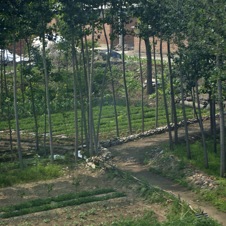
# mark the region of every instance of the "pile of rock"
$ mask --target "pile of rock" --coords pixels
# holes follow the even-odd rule
[[[164,127],[159,127],[155,129],[153,129],[140,133],[131,135],[126,137],[116,138],[111,139],[100,142],[101,147],[107,148],[113,146],[122,144],[128,142],[136,140],[141,138],[146,137],[153,135],[164,133],[168,131],[168,126],[162,126]],[[187,124],[193,124],[198,122],[198,120],[194,118],[187,121]],[[179,122],[178,122],[177,126],[178,128],[184,126],[184,122],[183,120]],[[174,129],[174,125],[175,126],[172,122],[171,124],[171,129]],[[205,117],[204,119],[203,117],[203,121],[208,119],[210,117]]]
[[[107,168],[112,165],[109,162],[109,160],[113,158],[113,156],[111,152],[106,148],[101,148],[97,156],[93,156],[87,159],[86,160],[86,164],[87,166],[92,168],[93,169],[94,169],[98,167],[105,168]]]
[[[159,172],[166,176],[170,178],[180,178],[185,181],[186,181],[193,187],[203,189],[208,189],[210,190],[215,189],[219,186],[216,180],[213,176],[206,175],[206,174],[200,171],[195,169],[191,166],[186,165],[179,159],[176,156],[170,155],[165,154],[164,151],[159,150],[155,148],[150,156],[150,160],[149,163],[152,169],[155,169],[155,171]]]
[[[216,181],[213,177],[206,175],[205,175],[202,173],[197,171],[192,174],[192,175],[187,178],[188,181],[196,187],[198,187],[202,189],[208,189],[213,190],[211,189],[216,189],[218,185]]]

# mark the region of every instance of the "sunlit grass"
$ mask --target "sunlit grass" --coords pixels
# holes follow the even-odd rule
[[[45,165],[41,164],[34,165],[25,167],[26,168],[22,169],[19,168],[17,163],[1,163],[0,166],[1,171],[0,178],[0,187],[13,186],[11,185],[18,184],[28,182],[40,181],[41,180],[46,180],[59,177],[63,174],[62,167],[62,165],[50,164]]]
[[[74,126],[74,111],[68,111],[68,112],[52,114],[52,123],[53,135],[65,134],[70,137],[74,135],[75,131]],[[117,135],[111,132],[115,131],[116,123],[114,113],[114,109],[112,105],[108,106],[104,106],[102,112],[100,123],[100,138],[108,139]],[[130,111],[131,115],[130,115],[133,133],[135,133],[142,130],[142,110],[140,106],[131,106]],[[128,122],[127,111],[125,106],[117,106],[117,117],[121,136],[128,135]],[[145,130],[155,129],[155,108],[151,108],[145,105],[144,110],[144,126]],[[34,131],[35,126],[33,117],[20,119],[20,127],[21,131],[28,132],[30,133]],[[163,106],[161,106],[158,111],[159,113],[158,125],[162,126],[166,125],[166,118],[165,111]],[[43,134],[45,131],[45,116],[43,115],[38,117],[38,130],[39,134]],[[99,114],[99,107],[93,107],[94,122],[95,126],[97,126]],[[0,122],[0,130],[7,130],[8,126],[7,122]],[[78,125],[81,129],[81,113],[79,109],[78,114]],[[193,113],[191,108],[187,108],[187,113],[188,117],[193,117]],[[178,109],[178,120],[182,120],[182,113],[179,106]],[[11,124],[12,128],[15,129],[15,123],[12,119]],[[48,122],[46,126],[48,133]]]
[[[219,144],[217,147],[217,153],[214,153],[214,141],[210,138],[209,137],[206,141],[207,151],[208,152],[209,168],[207,169],[205,168],[204,159],[204,154],[202,142],[199,140],[194,142],[190,144],[191,154],[192,157],[191,160],[187,159],[186,154],[186,148],[184,144],[180,144],[175,146],[173,153],[177,155],[179,158],[188,163],[194,165],[201,170],[209,174],[209,175],[218,176],[220,171],[220,155]]]

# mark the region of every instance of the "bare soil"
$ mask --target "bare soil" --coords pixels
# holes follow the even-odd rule
[[[0,225],[68,225],[78,225],[82,226],[95,225],[110,225],[110,223],[123,218],[128,217],[132,218],[141,216],[150,210],[154,211],[159,221],[163,221],[166,219],[167,205],[151,204],[140,197],[137,189],[139,184],[115,177],[110,173],[106,173],[103,169],[92,169],[87,167],[85,163],[73,169],[65,169],[65,175],[61,178],[48,181],[42,181],[34,183],[23,184],[11,187],[0,189],[0,205],[3,206],[20,203],[37,198],[43,198],[56,195],[89,190],[103,188],[113,188],[117,191],[126,193],[126,197],[104,201],[63,208],[6,219],[1,219]],[[177,184],[171,180],[155,174],[149,171],[149,166],[143,164],[144,160],[152,151],[156,147],[168,142],[168,133],[167,133],[152,136],[109,148],[114,157],[113,162],[121,170],[130,172],[139,179],[144,180],[153,186],[156,186],[179,197],[183,200],[190,204],[192,208],[199,208],[213,218],[217,220],[224,226],[226,225],[226,213],[223,213],[206,203],[200,202],[195,193]],[[191,134],[197,131],[198,127],[193,125],[190,129]],[[183,139],[183,128],[179,132],[181,139]]]
[[[137,184],[129,183],[124,180],[111,176],[111,174],[107,174],[104,170],[87,168],[85,165],[81,165],[72,171],[67,170],[64,177],[52,180],[25,184],[0,189],[0,200],[1,206],[6,206],[12,204],[16,204],[35,199],[75,192],[86,191],[103,188],[113,188],[117,191],[126,193],[126,197],[99,202],[95,202],[76,206],[68,207],[16,217],[5,219],[1,219],[0,225],[47,225],[108,225],[118,219],[130,217],[138,217],[143,215],[149,210],[158,212],[157,217],[160,221],[165,220],[164,208],[156,204],[149,204],[137,194]]]

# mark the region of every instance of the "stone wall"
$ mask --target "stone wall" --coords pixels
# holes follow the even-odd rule
[[[118,145],[138,139],[145,137],[147,137],[153,135],[164,133],[168,131],[168,127],[166,126],[162,126],[164,127],[159,127],[155,129],[150,130],[136,134],[131,135],[126,137],[114,138],[113,139],[100,142],[100,146],[104,148],[107,148],[113,146]],[[194,118],[187,121],[187,124],[193,124],[198,122],[198,119]],[[184,121],[179,121],[177,125],[178,128],[184,126]],[[171,128],[173,131],[174,127],[174,124],[171,123]],[[210,118],[208,117],[206,117],[202,119],[204,121]],[[218,115],[215,116],[218,117]]]

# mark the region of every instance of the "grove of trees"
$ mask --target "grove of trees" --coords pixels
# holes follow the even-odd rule
[[[169,145],[172,150],[178,142],[178,111],[181,109],[186,137],[187,158],[192,158],[189,142],[189,129],[187,125],[187,119],[185,101],[188,96],[192,98],[192,110],[199,123],[203,148],[204,167],[209,168],[208,153],[202,119],[202,112],[199,94],[208,94],[208,101],[211,133],[216,153],[220,150],[220,176],[225,177],[226,171],[225,129],[224,111],[226,68],[226,0],[138,0],[111,0],[107,1],[99,0],[44,0],[40,1],[28,0],[0,0],[0,47],[1,51],[0,74],[0,118],[2,124],[0,129],[9,130],[8,137],[12,141],[14,128],[16,132],[17,149],[20,166],[23,167],[23,158],[22,154],[20,120],[29,117],[34,125],[33,130],[37,154],[40,147],[40,136],[44,134],[44,143],[48,145],[52,163],[54,159],[53,137],[54,135],[52,119],[53,114],[61,112],[67,124],[67,111],[73,111],[73,132],[75,160],[77,160],[79,146],[85,144],[90,156],[96,154],[99,150],[102,109],[106,104],[106,100],[110,98],[113,109],[115,132],[114,137],[120,137],[119,115],[118,110],[119,103],[118,96],[122,97],[126,107],[127,135],[134,133],[131,112],[131,107],[135,104],[131,99],[132,93],[139,89],[140,91],[137,102],[141,104],[142,109],[140,130],[144,133],[145,116],[144,111],[145,97],[155,97],[156,116],[154,116],[156,121],[155,126],[158,127],[158,106],[161,98],[165,111],[165,121],[168,128],[169,140]],[[137,66],[139,77],[139,88],[134,85],[134,81],[129,81],[128,60],[125,52],[124,43],[125,37],[128,33],[135,36],[144,41],[146,48],[145,64],[139,53]],[[98,44],[98,31],[102,31],[106,39],[108,54],[106,61],[98,66],[95,48]],[[120,64],[115,66],[110,57],[113,49],[113,42],[117,37],[121,37],[122,49]],[[21,53],[29,58],[29,62],[16,63],[16,54],[19,44]],[[126,29],[126,24],[130,23],[131,18],[137,18],[136,31],[132,33]],[[10,48],[13,54],[13,62],[4,62],[4,50]],[[46,41],[54,39],[54,33],[62,39],[49,49]],[[34,37],[39,37],[41,45],[37,49],[32,45]],[[167,59],[165,62],[162,50],[163,42],[167,44]],[[216,119],[218,113],[220,121],[220,134],[218,140]],[[99,116],[94,116],[94,106],[99,106]],[[156,48],[158,44],[160,51],[160,59],[156,58]],[[40,134],[40,119],[44,125],[44,133]],[[106,25],[111,25],[111,34],[106,34]],[[171,44],[177,45],[177,51],[171,51]],[[147,81],[146,94],[143,86],[145,78]],[[155,78],[155,87],[151,82]],[[94,117],[99,118],[96,123]],[[55,19],[55,23],[49,23]]]

